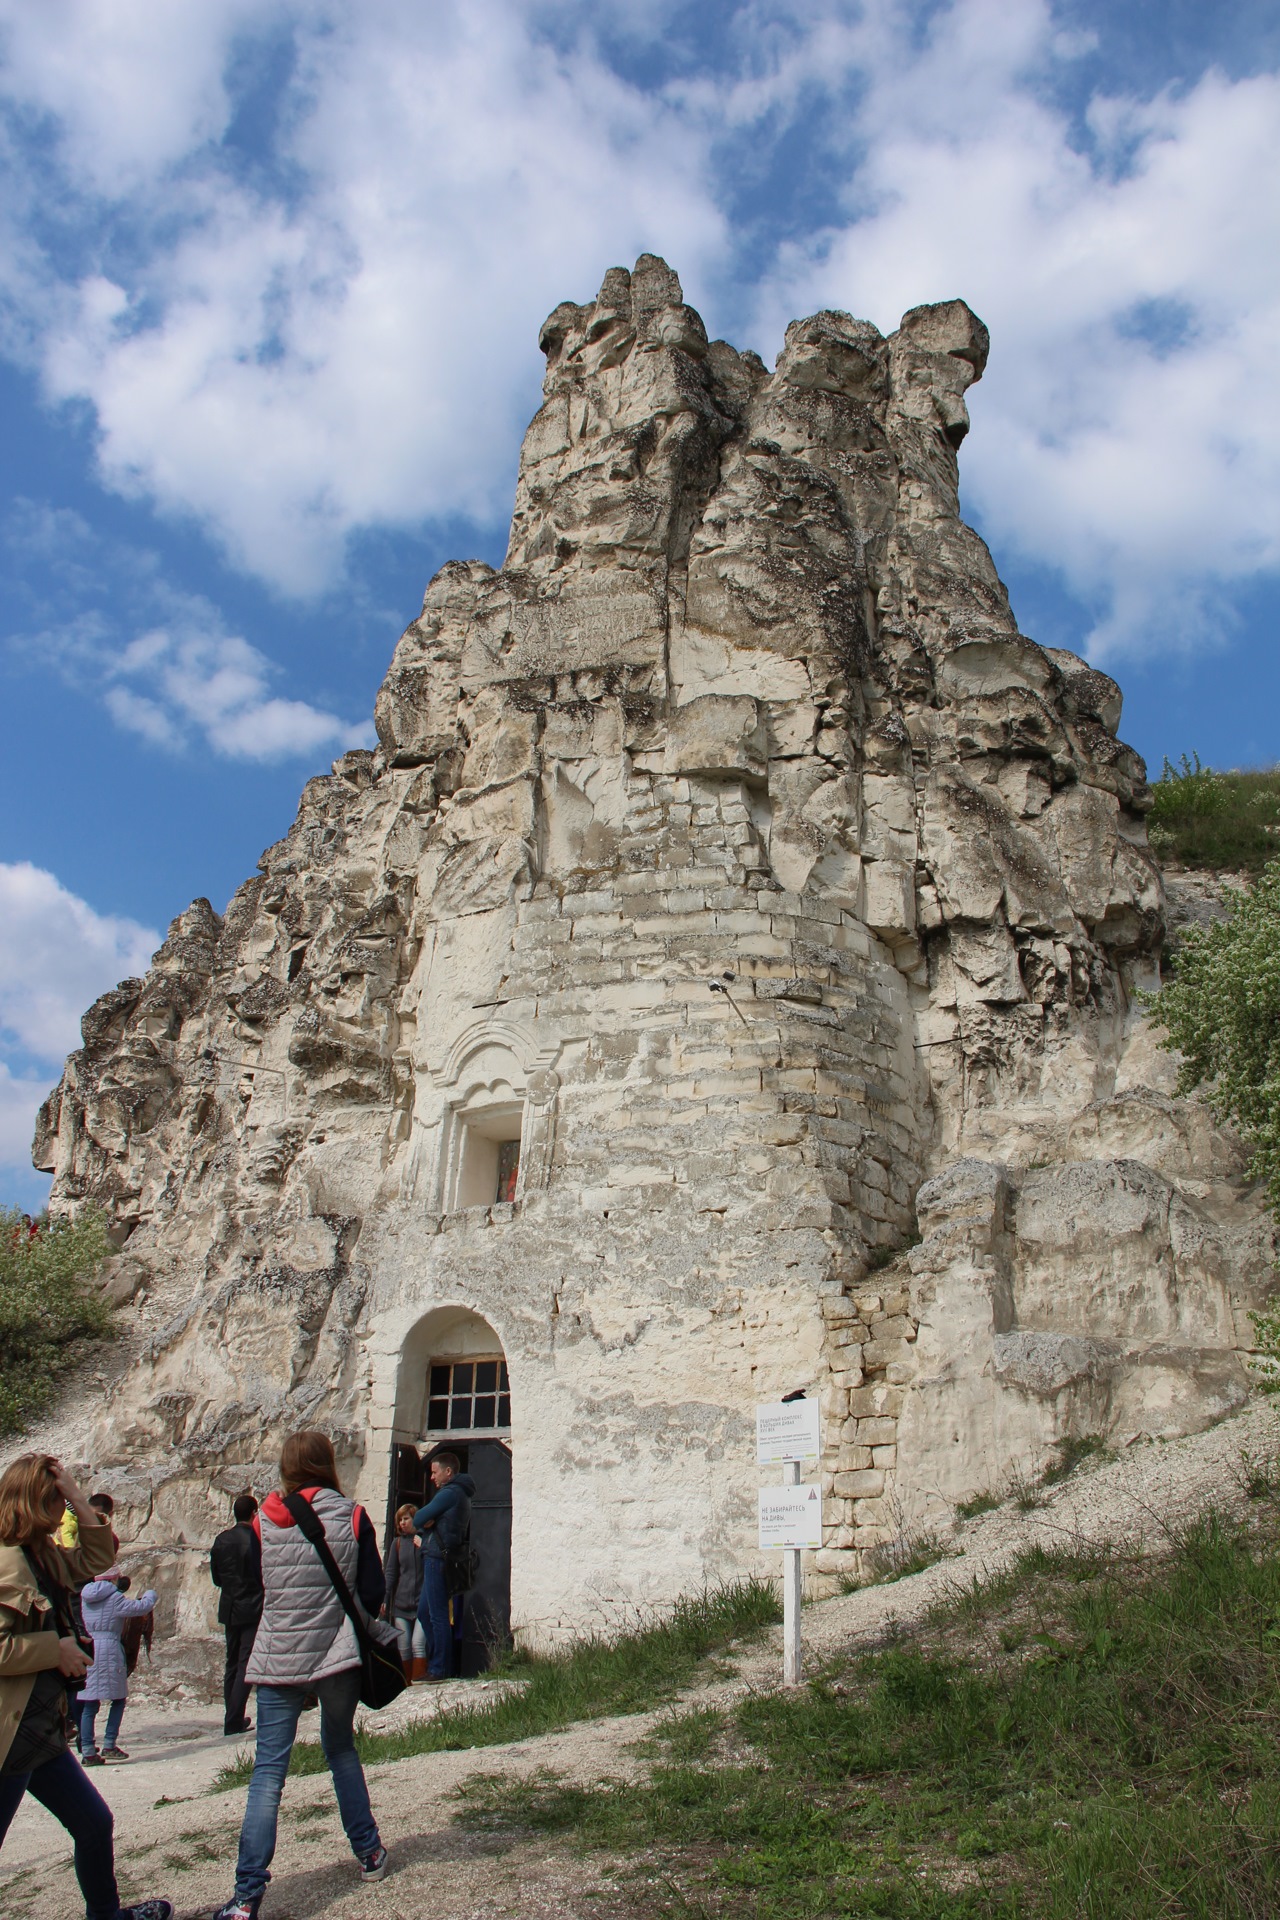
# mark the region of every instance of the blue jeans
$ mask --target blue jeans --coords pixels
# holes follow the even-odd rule
[[[118,1920],[121,1910],[114,1870],[112,1812],[71,1752],[64,1752],[28,1773],[0,1776],[0,1846],[26,1791],[64,1826],[73,1838],[75,1873],[86,1904],[87,1920]]]
[[[78,1703],[82,1756],[89,1756],[95,1753],[95,1723],[100,1701],[80,1699]],[[104,1731],[103,1751],[115,1750],[126,1704],[124,1697],[110,1702]]]
[[[453,1671],[453,1649],[452,1630],[449,1617],[449,1602],[443,1558],[424,1552],[422,1561],[423,1577],[418,1609],[418,1619],[426,1631],[428,1644],[428,1671],[434,1679],[450,1677]]]
[[[235,1888],[236,1900],[246,1901],[262,1895],[270,1878],[269,1868],[276,1846],[279,1803],[300,1716],[309,1690],[319,1696],[321,1743],[330,1769],[343,1826],[354,1854],[362,1860],[380,1845],[378,1829],[371,1810],[366,1781],[354,1744],[353,1721],[359,1697],[360,1669],[355,1666],[306,1688],[257,1684],[257,1736],[255,1760],[240,1837]]]

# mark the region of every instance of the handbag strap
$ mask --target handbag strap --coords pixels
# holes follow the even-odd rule
[[[353,1625],[362,1653],[370,1645],[371,1636],[359,1614],[344,1577],[329,1547],[322,1522],[307,1501],[295,1493],[283,1497],[284,1504],[317,1554],[348,1617]]]

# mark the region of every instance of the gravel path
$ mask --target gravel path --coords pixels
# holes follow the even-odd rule
[[[632,1745],[662,1717],[656,1713],[579,1724],[563,1733],[495,1748],[430,1755],[369,1769],[371,1796],[392,1860],[392,1874],[377,1887],[361,1887],[342,1834],[326,1775],[289,1782],[265,1920],[541,1920],[619,1920],[627,1909],[610,1890],[607,1862],[579,1861],[539,1844],[463,1832],[451,1819],[458,1787],[479,1773],[518,1779],[548,1768],[580,1782],[637,1776],[644,1768]],[[1115,1461],[1081,1468],[1029,1513],[1009,1507],[957,1525],[950,1542],[955,1554],[914,1576],[807,1607],[803,1617],[810,1669],[843,1650],[877,1643],[894,1624],[907,1628],[957,1584],[989,1577],[1030,1545],[1109,1542],[1157,1550],[1162,1536],[1211,1502],[1241,1504],[1241,1457],[1277,1451],[1280,1426],[1272,1406],[1258,1403],[1211,1431],[1179,1441],[1133,1447]],[[165,1893],[185,1920],[209,1914],[230,1894],[244,1789],[212,1794],[213,1778],[238,1746],[220,1735],[220,1712],[153,1705],[144,1699],[131,1705],[123,1728],[130,1764],[97,1770],[95,1780],[115,1810],[123,1896]],[[0,1909],[14,1920],[80,1920],[82,1912],[61,1827],[28,1799],[20,1809],[0,1856]],[[779,1684],[781,1637],[777,1630],[736,1657],[731,1675],[706,1680],[691,1697],[710,1704]],[[483,1697],[486,1682],[458,1682],[440,1689],[408,1691],[376,1725],[423,1716],[449,1703]],[[307,1717],[303,1736],[316,1738],[317,1720]]]

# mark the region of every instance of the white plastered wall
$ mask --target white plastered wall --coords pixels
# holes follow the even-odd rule
[[[540,1238],[538,1221],[516,1220],[482,1226],[471,1222],[423,1240],[411,1231],[382,1249],[383,1268],[365,1345],[369,1373],[368,1442],[358,1495],[375,1514],[384,1511],[393,1444],[421,1441],[426,1367],[432,1357],[503,1351],[511,1380],[513,1480],[512,1615],[516,1634],[525,1644],[546,1644],[593,1626],[609,1630],[718,1578],[775,1569],[755,1548],[754,1404],[819,1378],[823,1328],[811,1276],[804,1272],[718,1289],[710,1301],[637,1300],[646,1269],[628,1270],[604,1232],[584,1220],[577,1250],[577,1280],[557,1299],[550,1288],[520,1288]],[[553,1260],[564,1250],[563,1232],[547,1223],[546,1244]],[[536,1290],[545,1311],[535,1322],[528,1313]]]

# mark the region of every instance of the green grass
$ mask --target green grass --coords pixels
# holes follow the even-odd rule
[[[1275,1499],[1280,1496],[1280,1431],[1274,1426],[1257,1449],[1242,1448],[1239,1455],[1235,1477],[1243,1494],[1250,1500]]]
[[[1029,1480],[1021,1471],[1015,1472],[1003,1494],[989,1489],[976,1493],[956,1506],[957,1515],[961,1520],[971,1519],[997,1509],[1009,1501],[1021,1512],[1030,1512],[1043,1505],[1045,1491],[1066,1479],[1088,1460],[1100,1464],[1115,1458],[1114,1451],[1099,1435],[1069,1436],[1058,1444],[1055,1458],[1035,1480]]]
[[[895,1245],[878,1247],[869,1250],[866,1257],[866,1272],[870,1275],[883,1271],[910,1250],[921,1243],[922,1236],[918,1229],[914,1228]]]
[[[843,1574],[838,1577],[837,1591],[846,1596],[868,1588],[894,1584],[962,1551],[956,1547],[946,1544],[934,1533],[920,1535],[906,1534],[872,1549],[867,1556],[867,1571],[860,1574]]]
[[[967,1499],[956,1504],[956,1512],[960,1519],[970,1519],[998,1509],[1003,1503],[1002,1496],[994,1492],[989,1490],[976,1493]]]
[[[534,1781],[471,1780],[464,1793],[463,1823],[514,1843],[532,1832],[620,1858],[628,1914],[785,1920],[1259,1920],[1280,1910],[1280,1564],[1274,1506],[1247,1525],[1210,1516],[1173,1541],[1162,1560],[1143,1563],[1097,1547],[1081,1553],[1036,1549],[993,1581],[959,1590],[917,1635],[829,1670],[802,1691],[755,1696],[724,1712],[704,1709],[672,1720],[647,1781],[582,1787],[545,1775]]]
[[[186,1850],[166,1852],[162,1857],[165,1865],[175,1872],[187,1872],[200,1865],[206,1865],[226,1859],[226,1839],[214,1842],[206,1835],[199,1833],[184,1833],[178,1837],[177,1845]]]
[[[1154,802],[1149,818],[1150,842],[1159,859],[1194,868],[1257,872],[1280,853],[1280,767],[1222,773],[1202,766],[1198,755],[1183,756],[1177,769],[1165,758],[1163,774],[1153,787]]]
[[[908,1535],[873,1549],[870,1555],[872,1573],[864,1585],[886,1585],[907,1578],[955,1554],[956,1548],[945,1543],[934,1533]]]
[[[1046,1487],[1056,1485],[1074,1473],[1079,1466],[1090,1460],[1100,1464],[1115,1458],[1114,1450],[1098,1435],[1069,1436],[1058,1444],[1056,1460],[1044,1470],[1040,1477],[1040,1485]]]
[[[485,1747],[554,1732],[578,1721],[651,1710],[691,1684],[701,1663],[736,1640],[753,1636],[782,1617],[779,1597],[773,1582],[751,1580],[726,1585],[682,1600],[663,1618],[613,1638],[587,1637],[552,1655],[513,1655],[492,1677],[523,1683],[481,1704],[456,1706],[384,1733],[359,1734],[356,1745],[364,1764],[378,1764],[432,1752]],[[290,1774],[313,1774],[326,1770],[320,1744],[300,1741],[293,1749]],[[220,1772],[214,1785],[220,1790],[244,1784],[252,1774],[252,1757],[245,1753]]]
[[[1017,1510],[1024,1513],[1033,1511],[1044,1505],[1044,1490],[1039,1480],[1029,1480],[1020,1469],[1016,1469],[1009,1482],[1008,1496]]]
[[[332,1801],[324,1801],[290,1809],[291,1818],[300,1824],[332,1818],[336,1812]]]

